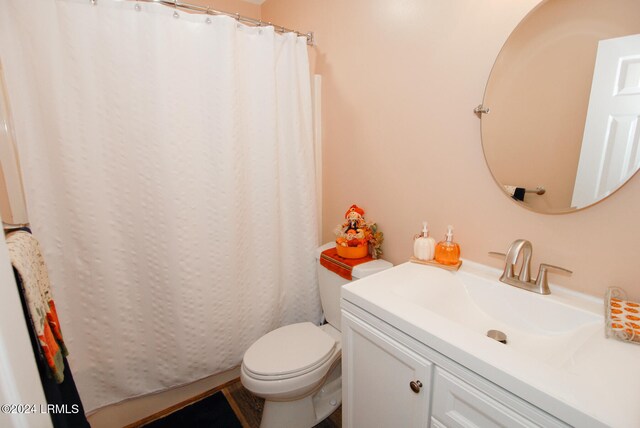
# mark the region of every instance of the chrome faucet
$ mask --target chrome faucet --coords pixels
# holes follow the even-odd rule
[[[518,239],[512,243],[506,255],[504,253],[490,252],[490,254],[505,256],[505,265],[503,273],[500,278],[501,282],[529,291],[544,295],[551,293],[548,285],[547,270],[551,268],[571,274],[573,272],[564,268],[544,263],[540,264],[538,275],[536,280],[532,280],[530,276],[530,265],[532,254],[532,243],[523,239]],[[521,253],[523,256],[522,266],[518,275],[514,273],[515,266]]]
[[[516,279],[522,282],[530,282],[530,265],[532,254],[532,245],[529,241],[522,239],[518,239],[512,243],[507,253],[505,260],[505,268],[500,280],[504,282],[511,280]],[[523,255],[523,261],[520,273],[516,276],[514,273],[515,266],[521,252]]]

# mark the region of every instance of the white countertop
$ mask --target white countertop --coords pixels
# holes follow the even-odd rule
[[[406,263],[343,286],[342,298],[372,314],[403,332],[552,415],[573,426],[611,426],[624,428],[640,426],[640,346],[604,338],[603,301],[550,284],[552,295],[542,296],[497,282],[501,271],[465,260],[459,272],[448,272],[435,267]],[[601,319],[582,329],[580,339],[560,346],[561,353],[572,356],[561,361],[534,357],[531,353],[521,352],[492,340],[464,325],[426,308],[415,299],[406,298],[396,291],[404,284],[428,288],[435,281],[452,281],[466,276],[495,280],[498,287],[508,287],[504,296],[499,295],[505,305],[516,299],[546,299],[557,304],[570,305]],[[545,319],[545,313],[535,313],[533,321]]]

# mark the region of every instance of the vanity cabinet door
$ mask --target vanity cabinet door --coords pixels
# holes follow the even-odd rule
[[[344,428],[428,427],[429,411],[432,363],[391,338],[347,313],[343,312],[342,322],[343,342],[343,424]]]
[[[432,427],[464,428],[533,427],[566,427],[566,425],[529,405],[526,410],[528,417],[500,402],[498,397],[492,397],[459,378],[437,367],[434,375],[433,390]]]

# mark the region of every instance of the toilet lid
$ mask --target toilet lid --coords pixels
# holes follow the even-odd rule
[[[305,322],[285,326],[272,331],[257,340],[246,352],[243,359],[244,367],[249,371],[260,376],[276,376],[300,374],[313,370],[331,357],[337,343],[332,337],[310,322]]]

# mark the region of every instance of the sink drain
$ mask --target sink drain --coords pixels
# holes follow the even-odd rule
[[[490,330],[486,333],[488,337],[504,344],[507,344],[507,338],[506,334],[498,330]]]

